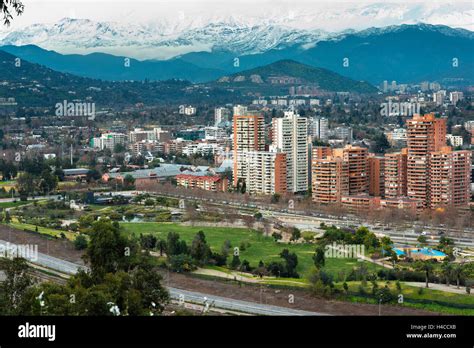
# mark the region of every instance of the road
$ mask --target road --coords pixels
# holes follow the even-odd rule
[[[207,302],[210,307],[214,307],[233,311],[269,316],[328,316],[329,314],[317,312],[312,312],[270,305],[232,299],[211,295],[174,288],[168,288],[171,298],[179,301],[180,299],[185,302],[189,302],[205,306]]]
[[[289,315],[299,316],[329,315],[323,313],[303,311],[294,309],[238,300],[179,289],[168,287],[172,299],[179,300],[180,295],[184,296],[184,301],[202,305],[206,304],[206,298],[210,305],[224,310],[235,311],[257,315],[278,315],[282,316]],[[31,250],[29,254],[28,262],[43,267],[54,270],[61,273],[72,275],[76,273],[81,269],[87,269],[87,267],[38,252]],[[19,245],[0,240],[1,250],[5,250],[10,247],[16,247]]]

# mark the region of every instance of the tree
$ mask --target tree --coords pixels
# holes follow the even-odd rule
[[[375,153],[385,153],[385,152],[389,147],[390,149],[390,144],[387,139],[384,133],[381,133],[375,137],[374,140],[375,142],[374,147],[373,149]]]
[[[466,269],[465,266],[465,264],[461,263],[457,263],[459,264],[455,264],[452,271],[454,273],[452,273],[456,280],[456,284],[458,289],[459,289],[460,281],[464,274]]]
[[[148,266],[144,267],[139,267],[131,272],[132,288],[140,293],[140,307],[145,309],[152,314],[161,314],[164,309],[164,305],[169,302],[169,295],[165,288],[161,285],[162,277],[154,267]]]
[[[442,275],[444,276],[446,281],[446,285],[449,286],[450,282],[453,272],[453,268],[452,264],[447,261],[445,261],[441,266]]]
[[[241,263],[240,259],[238,255],[233,255],[233,257],[231,261],[230,267],[233,269],[238,269],[238,267],[239,267]]]
[[[243,260],[239,268],[240,271],[245,272],[251,272],[252,270],[251,266],[250,265],[249,261],[245,260]]]
[[[330,295],[333,290],[334,286],[333,280],[333,276],[323,271],[324,270],[313,269],[308,276],[309,286],[310,284],[310,290],[313,294],[318,295],[326,296]]]
[[[126,175],[125,176],[123,180],[124,184],[124,186],[127,188],[133,187],[133,186],[135,183],[135,179],[132,175],[128,174]]]
[[[156,247],[159,249],[160,253],[160,256],[163,256],[163,252],[166,248],[166,241],[161,239],[156,243]]]
[[[39,177],[38,189],[44,194],[46,194],[53,190],[57,187],[58,181],[58,179],[54,174],[53,175],[49,169],[45,169],[41,174],[40,179]]]
[[[290,242],[291,241],[295,241],[301,238],[301,233],[299,229],[295,227],[293,227],[291,234]]]
[[[88,243],[86,238],[84,235],[80,234],[79,237],[78,235],[74,241],[74,246],[76,250],[83,250],[87,248]]]
[[[127,270],[133,261],[133,256],[137,254],[137,247],[135,242],[127,239],[121,234],[118,226],[104,220],[99,220],[93,224],[89,234],[90,238],[90,242],[85,255],[85,259],[89,262],[92,274],[98,280],[102,279],[106,273],[113,273],[119,270]]]
[[[166,248],[166,252],[168,257],[175,255],[183,254],[187,254],[188,253],[188,249],[186,244],[185,241],[181,241],[180,238],[179,234],[175,232],[169,232],[167,236]]]
[[[176,254],[178,255],[173,255],[169,257],[169,265],[171,270],[175,272],[189,272],[195,269],[194,260],[192,259],[190,255],[184,254]]]
[[[13,18],[12,13],[13,12],[18,16],[22,14],[24,10],[24,6],[22,2],[19,0],[0,0],[0,14],[4,13],[3,14],[3,19],[5,26],[9,26]]]
[[[27,196],[34,194],[36,190],[38,180],[36,176],[28,172],[25,172],[18,177],[17,182],[17,186],[19,193]]]
[[[228,257],[230,250],[232,246],[230,240],[225,240],[221,248],[221,254],[226,257]]]
[[[11,222],[11,218],[10,214],[8,210],[6,210],[5,213],[5,217],[4,219],[5,223],[9,224]]]
[[[427,243],[427,239],[426,236],[422,235],[420,235],[417,239],[417,240],[421,245],[425,245]]]
[[[285,274],[282,276],[293,278],[299,278],[299,276],[297,272],[296,273],[296,268],[298,263],[298,259],[296,254],[294,252],[290,253],[288,249],[284,249],[280,254],[280,257],[284,259],[286,264],[285,265],[285,269],[286,267]]]
[[[0,285],[0,293],[5,297],[1,299],[3,309],[2,310],[2,314],[18,315],[18,310],[27,290],[33,283],[33,281],[28,273],[29,267],[24,258],[15,258],[13,259],[0,259],[0,268],[5,272],[5,280]]]
[[[148,234],[144,235],[140,234],[140,243],[143,248],[148,250],[153,249],[154,249],[157,243],[157,239],[154,235],[150,234]]]
[[[313,256],[313,260],[316,267],[316,268],[320,269],[320,268],[324,267],[325,263],[325,251],[323,247],[322,246],[318,246],[316,249],[315,253]]]
[[[427,260],[429,261],[417,261],[415,264],[415,269],[416,269],[425,273],[425,278],[426,286],[424,287],[428,288],[429,286],[429,277],[433,269],[433,265],[431,261]]]
[[[203,265],[207,263],[211,254],[211,250],[206,241],[205,235],[203,231],[199,231],[195,236],[192,243],[190,250],[190,254],[199,264]]]

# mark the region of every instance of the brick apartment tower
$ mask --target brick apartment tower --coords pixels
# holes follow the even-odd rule
[[[385,183],[385,198],[407,197],[407,157],[408,151],[405,147],[401,152],[385,154],[385,173],[384,177]]]
[[[411,119],[407,120],[407,146],[408,150],[407,159],[407,196],[412,199],[419,200],[424,208],[429,206],[430,190],[430,182],[429,177],[430,173],[429,166],[429,153],[436,152],[446,145],[446,119],[435,118],[434,114],[427,114],[423,116],[417,114]]]
[[[385,170],[385,157],[377,156],[371,154],[368,158],[368,168],[369,190],[369,195],[380,197],[384,197],[385,193],[385,180],[384,176]]]
[[[317,146],[312,149],[312,159],[325,159],[330,156],[332,155],[332,148],[327,146]]]
[[[429,199],[428,201],[429,207],[433,209],[442,206],[465,206],[469,204],[470,200],[471,167],[472,155],[472,151],[452,151],[451,147],[445,146],[438,151],[430,153],[429,160],[430,173],[429,178]]]
[[[324,159],[320,159],[313,155],[318,153],[313,151],[312,168],[312,198],[314,202],[323,204],[332,203],[337,203],[341,201],[341,197],[349,194],[349,164],[340,157],[334,157],[330,156]]]
[[[349,179],[349,195],[356,195],[368,192],[368,149],[361,147],[348,145],[341,149],[333,149],[333,156],[341,158],[348,163]]]
[[[234,137],[233,142],[233,154],[234,158],[233,179],[234,186],[236,186],[239,179],[245,179],[247,176],[246,172],[247,170],[245,163],[240,157],[243,152],[254,151],[265,151],[265,130],[264,119],[262,115],[234,115],[233,122],[233,133]]]

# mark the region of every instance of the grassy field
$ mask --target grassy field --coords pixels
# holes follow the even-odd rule
[[[185,226],[173,223],[162,223],[144,222],[142,223],[120,223],[125,231],[136,235],[141,234],[153,234],[159,238],[166,239],[168,232],[176,232],[190,245],[196,233],[201,230],[205,233],[207,241],[213,251],[219,252],[225,240],[229,240],[233,247],[240,247],[241,242],[246,242],[250,243],[250,247],[240,251],[240,261],[247,259],[252,267],[256,267],[261,259],[266,263],[273,261],[282,261],[278,254],[286,248],[298,255],[298,263],[297,270],[303,278],[313,267],[313,262],[312,258],[316,246],[308,244],[289,244],[277,243],[270,237],[266,237],[259,233],[253,230],[241,228]],[[355,259],[327,259],[325,269],[332,274],[337,275],[344,272],[348,273],[360,263]],[[369,270],[376,270],[381,268],[380,266],[366,262]]]
[[[474,315],[474,295],[460,294],[455,293],[423,288],[422,293],[419,293],[419,288],[407,285],[401,282],[401,292],[396,289],[396,283],[392,281],[387,284],[393,294],[402,294],[404,299],[403,306],[429,310],[441,313],[459,315]],[[373,303],[376,304],[377,300],[370,295],[372,287],[370,281],[365,288],[367,295],[362,295],[359,293],[360,281],[347,282],[349,290],[348,299],[353,302]],[[377,281],[379,288],[384,287],[387,283],[383,281]],[[342,283],[337,283],[336,288],[342,290]]]
[[[20,206],[33,203],[31,202],[33,201],[21,201],[19,200],[15,202],[0,202],[0,208],[11,208]]]
[[[23,230],[27,230],[29,231],[47,235],[54,237],[61,238],[61,233],[64,233],[67,239],[74,241],[76,237],[76,234],[71,232],[58,230],[44,227],[40,226],[38,226],[38,232],[36,232],[36,226],[34,225],[29,224],[25,223],[19,223],[15,218],[7,225],[17,229]]]

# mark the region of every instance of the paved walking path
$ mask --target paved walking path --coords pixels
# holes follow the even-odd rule
[[[444,284],[430,283],[429,284],[429,289],[442,291],[466,295],[465,287],[464,286],[460,286],[459,290],[456,286],[457,285],[452,285],[448,286]],[[420,287],[425,288],[426,286],[425,282],[404,282],[402,283],[409,286]],[[473,296],[474,295],[471,291],[471,296]]]

